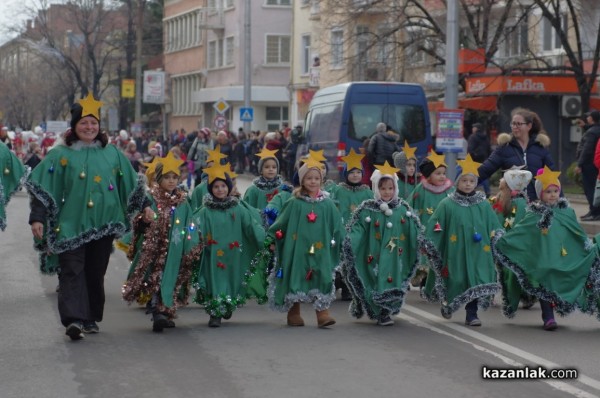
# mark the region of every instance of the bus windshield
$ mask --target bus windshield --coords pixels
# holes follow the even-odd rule
[[[306,123],[306,128],[314,143],[333,142],[337,143],[342,119],[342,103],[334,103],[314,108],[310,111],[308,119]]]
[[[426,139],[425,115],[422,107],[415,105],[383,104],[354,104],[351,106],[348,131],[348,137],[355,140],[363,141],[374,133],[377,123],[382,122],[390,126],[394,131],[400,135],[400,142],[406,140],[410,143],[418,142]]]

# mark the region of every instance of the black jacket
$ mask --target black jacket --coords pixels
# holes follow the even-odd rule
[[[479,131],[479,130],[475,133],[470,135],[468,139],[468,147],[467,151],[471,156],[473,160],[480,163],[485,161],[489,157],[491,153],[491,146],[490,139],[488,135],[485,131]]]
[[[577,164],[580,167],[593,164],[594,157],[596,145],[600,136],[600,124],[594,124],[587,130],[583,136],[579,147]]]
[[[388,133],[377,133],[370,138],[368,149],[368,153],[374,165],[383,165],[386,160],[388,161],[390,165],[393,165],[393,153],[397,151],[396,136]]]

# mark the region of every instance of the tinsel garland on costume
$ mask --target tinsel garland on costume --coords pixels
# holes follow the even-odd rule
[[[549,229],[552,224],[552,220],[554,215],[553,208],[541,202],[532,202],[526,210],[540,215],[540,219],[537,224],[538,228],[543,229]],[[560,197],[556,205],[557,208],[564,209],[569,207],[569,203],[567,199]]]
[[[473,195],[464,195],[456,191],[449,194],[448,197],[453,201],[459,205],[465,207],[467,207],[478,204],[482,202],[487,200],[487,199],[484,193],[480,191],[475,192]]]
[[[27,191],[43,204],[47,211],[46,230],[44,239],[34,242],[34,249],[40,252],[40,271],[45,274],[51,275],[56,274],[59,270],[58,266],[51,268],[47,268],[47,257],[53,254],[57,254],[75,249],[87,243],[109,236],[120,237],[129,231],[129,227],[120,222],[109,222],[100,229],[92,228],[73,238],[64,240],[60,242],[56,242],[56,231],[59,213],[57,204],[50,194],[49,194],[38,184],[28,179],[24,184]],[[143,176],[139,176],[136,187],[128,199],[127,212],[127,218],[130,219],[141,209],[146,200],[144,180]]]
[[[31,170],[29,167],[25,167],[25,172],[22,177],[21,177],[17,186],[12,192],[8,192],[8,194],[5,194],[4,187],[2,183],[0,183],[0,205],[7,206],[12,196],[25,184],[27,180]],[[0,230],[4,231],[7,225],[5,218],[0,218]]]
[[[313,289],[307,292],[300,292],[287,294],[285,297],[285,301],[282,306],[275,304],[273,300],[269,300],[269,307],[273,310],[280,312],[288,312],[295,302],[312,303],[313,308],[317,311],[322,311],[328,309],[333,301],[335,300],[335,284],[332,282],[332,291],[328,294],[322,293],[317,289]],[[269,276],[268,297],[274,297],[276,287],[275,282],[277,270],[277,267],[274,268]],[[333,281],[335,278],[335,270],[331,276]]]
[[[448,316],[464,305],[478,298],[478,308],[484,310],[488,308],[491,304],[493,296],[497,293],[500,288],[499,283],[491,283],[477,286],[468,289],[449,303],[444,299],[448,296],[446,286],[443,281],[444,279],[444,265],[440,254],[437,249],[429,239],[425,239],[422,246],[424,254],[428,257],[430,267],[434,272],[436,276],[435,284],[430,296],[425,293],[425,289],[421,290],[421,297],[432,303],[437,302],[441,302],[442,306],[441,311],[443,315]]]
[[[340,182],[338,185],[343,188],[350,191],[355,192],[363,191],[369,189],[370,189],[368,185],[362,184],[361,184],[354,186],[350,185],[345,182]]]
[[[173,194],[167,192],[155,185],[150,192],[155,199],[158,210],[156,219],[147,225],[143,220],[143,214],[138,215],[134,221],[134,232],[127,257],[132,261],[136,254],[136,243],[140,238],[143,229],[144,239],[142,246],[142,253],[134,271],[123,288],[123,298],[130,303],[134,301],[144,304],[155,294],[159,292],[166,259],[168,252],[172,214],[171,210],[187,200],[187,195],[184,191],[178,190]],[[199,259],[201,249],[199,245],[183,257],[173,295],[174,306],[168,309],[159,301],[157,310],[170,318],[174,317],[178,305],[186,305],[188,290],[184,288],[185,295],[179,296],[181,290],[190,280],[193,261]]]
[[[273,253],[270,249],[271,244],[273,244],[274,240],[267,238],[264,243],[264,247],[258,252],[252,260],[249,268],[246,272],[242,284],[246,290],[246,295],[248,299],[255,298],[258,304],[263,304],[267,302],[268,298],[266,294],[266,289],[264,294],[260,294],[256,293],[263,290],[263,286],[267,286],[268,274],[268,265],[273,258]],[[260,286],[255,288],[253,284],[259,284]]]
[[[278,187],[283,184],[283,180],[282,180],[281,176],[277,175],[273,180],[268,180],[262,176],[257,177],[253,180],[253,184],[259,189],[263,191],[269,191]]]
[[[351,316],[359,319],[364,315],[365,311],[370,319],[380,320],[387,316],[399,313],[409,286],[410,280],[416,271],[418,263],[418,256],[413,264],[406,280],[402,281],[400,289],[396,288],[387,290],[383,292],[374,292],[372,295],[373,301],[379,306],[385,310],[378,316],[372,310],[371,306],[368,305],[364,299],[366,296],[365,287],[361,280],[355,267],[355,259],[351,244],[351,239],[349,234],[353,225],[359,221],[361,211],[365,209],[385,213],[381,208],[381,204],[386,202],[379,200],[372,199],[362,202],[354,212],[346,227],[347,234],[343,242],[341,259],[339,269],[348,287],[352,292],[353,298],[348,310]],[[405,216],[413,220],[416,224],[419,231],[417,239],[419,245],[423,240],[424,227],[421,223],[419,218],[404,199],[395,199],[386,204],[389,209],[405,206],[408,210]]]
[[[208,193],[203,197],[203,206],[213,209],[218,210],[225,210],[229,209],[238,205],[240,200],[238,196],[228,196],[223,200],[215,200],[212,194]]]
[[[587,304],[586,308],[582,308],[578,303],[572,304],[563,300],[553,292],[549,291],[543,286],[535,287],[530,283],[523,270],[520,266],[512,261],[502,253],[497,250],[497,243],[505,234],[505,230],[499,230],[493,238],[491,244],[492,253],[497,262],[503,267],[507,268],[515,274],[523,290],[528,294],[551,303],[556,311],[561,316],[565,316],[578,309],[584,313],[591,315],[595,313],[598,320],[600,320],[600,279],[600,259],[596,258],[590,270],[582,293],[587,292],[592,293],[587,295]],[[537,222],[540,229],[548,228],[552,222],[553,213],[548,206],[543,205],[537,206],[531,210],[541,215],[545,222]],[[508,309],[505,309],[503,304],[503,314],[511,319],[516,314]],[[588,239],[585,244],[585,251],[593,250]],[[548,211],[544,211],[542,207],[546,207]],[[564,206],[565,199],[561,198]]]

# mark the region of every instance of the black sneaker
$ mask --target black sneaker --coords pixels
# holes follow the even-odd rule
[[[84,336],[82,332],[82,323],[78,321],[74,322],[73,322],[66,327],[66,331],[65,334],[69,336],[72,340],[79,340],[84,338]]]
[[[394,322],[391,318],[390,316],[385,316],[377,321],[377,324],[381,326],[390,326],[394,324]]]
[[[221,326],[221,318],[219,317],[215,317],[211,316],[209,322],[208,321],[208,326],[212,328],[216,328]]]
[[[100,332],[99,327],[95,321],[84,321],[82,331],[87,334],[95,334]]]
[[[153,326],[152,331],[158,333],[162,332],[164,328],[168,327],[168,320],[165,315],[158,313],[157,314],[153,314]]]

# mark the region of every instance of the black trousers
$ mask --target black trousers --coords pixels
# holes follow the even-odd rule
[[[98,322],[102,320],[105,300],[104,283],[104,278],[112,250],[113,236],[109,236],[85,244],[75,249],[59,254],[59,262],[60,266],[59,281],[58,308],[62,324],[66,326],[75,321],[93,320]]]

